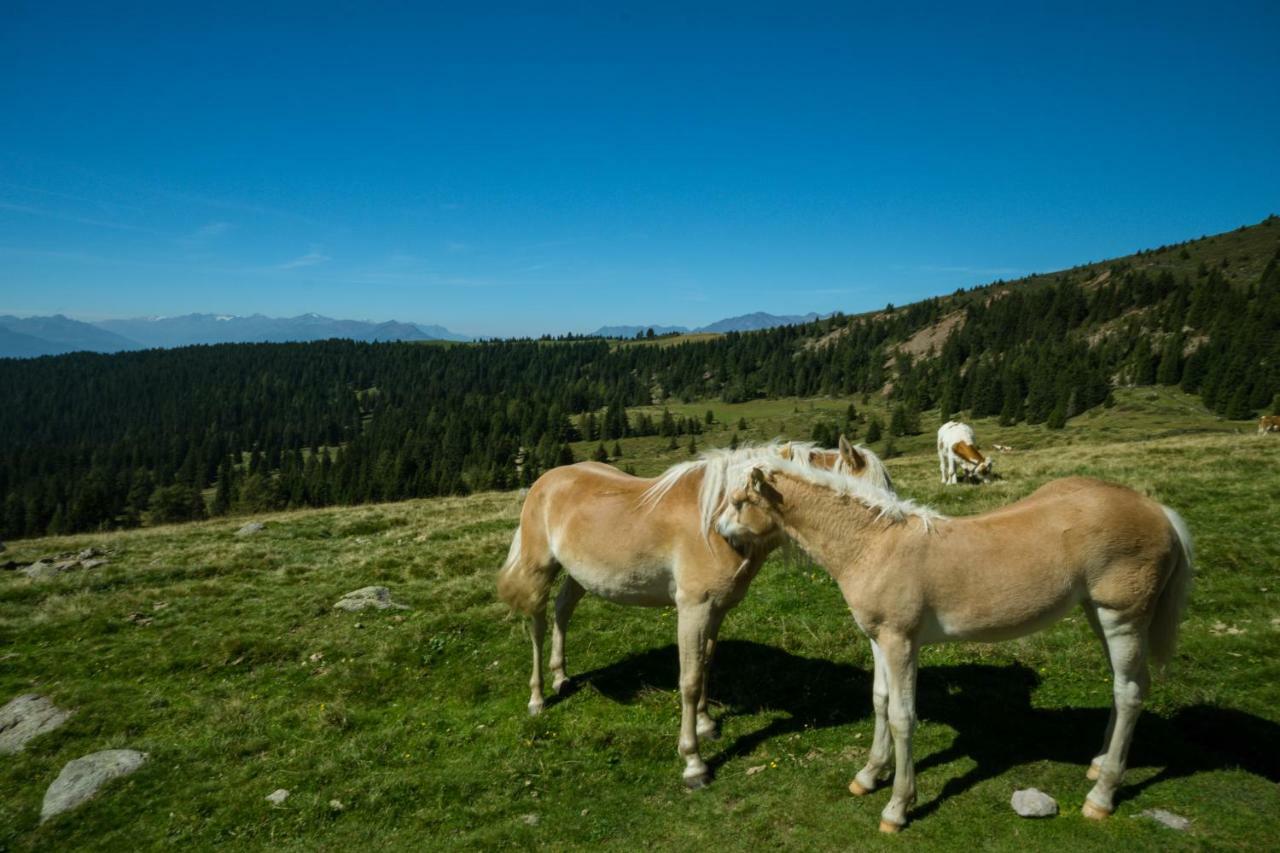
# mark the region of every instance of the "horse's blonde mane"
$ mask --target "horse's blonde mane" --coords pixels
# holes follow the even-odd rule
[[[738,460],[727,474],[726,488],[733,489],[746,488],[753,468],[760,468],[766,473],[782,473],[821,488],[827,489],[839,495],[852,497],[868,508],[877,512],[878,517],[900,522],[912,517],[920,518],[927,530],[933,521],[946,518],[932,508],[901,497],[891,490],[867,478],[845,475],[809,465],[799,465],[780,456],[767,456],[752,460]]]
[[[743,445],[736,449],[714,449],[703,452],[698,459],[678,464],[667,470],[641,495],[640,505],[649,510],[659,503],[681,479],[697,470],[703,472],[698,498],[701,527],[704,536],[709,535],[716,517],[724,506],[731,484],[736,484],[730,474],[740,467],[749,471],[750,464],[764,460],[786,463],[795,470],[825,473],[835,482],[871,480],[886,494],[893,496],[892,483],[882,461],[870,450],[861,446],[856,447],[866,460],[868,470],[864,476],[853,475],[839,457],[834,471],[829,472],[812,464],[810,457],[813,452],[830,452],[812,442],[782,441],[776,439],[767,443]],[[784,448],[791,450],[791,460],[784,459],[781,454]]]

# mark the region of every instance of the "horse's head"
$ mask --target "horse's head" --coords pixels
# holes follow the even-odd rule
[[[737,547],[750,542],[777,544],[784,534],[776,510],[781,501],[781,496],[772,485],[773,474],[766,472],[762,466],[756,466],[751,469],[745,485],[735,489],[728,494],[723,508],[716,522],[716,529],[724,538]]]

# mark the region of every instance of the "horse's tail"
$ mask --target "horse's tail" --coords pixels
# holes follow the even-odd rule
[[[523,552],[521,527],[517,527],[506,559],[497,576],[497,590],[499,598],[513,610],[526,614],[532,614],[545,607],[556,568],[554,561],[538,561]]]
[[[1192,586],[1194,553],[1193,541],[1185,522],[1177,512],[1166,506],[1163,510],[1177,539],[1178,547],[1173,570],[1158,598],[1149,633],[1149,648],[1153,664],[1162,669],[1173,658],[1183,610]]]

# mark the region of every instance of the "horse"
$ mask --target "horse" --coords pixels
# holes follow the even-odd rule
[[[979,451],[972,427],[967,424],[955,421],[949,421],[940,427],[937,433],[937,449],[939,460],[942,485],[956,484],[958,474],[979,482],[984,482],[991,478],[992,460],[986,457]]]
[[[998,642],[1047,628],[1079,604],[1103,646],[1113,673],[1113,705],[1101,752],[1092,761],[1087,777],[1096,782],[1081,807],[1086,818],[1103,819],[1114,811],[1113,795],[1123,775],[1134,727],[1149,687],[1149,661],[1162,668],[1171,658],[1193,574],[1192,539],[1183,520],[1173,510],[1120,485],[1078,476],[1052,481],[1020,501],[976,516],[949,518],[888,493],[863,480],[841,479],[779,459],[747,460],[729,474],[730,497],[715,525],[728,540],[780,528],[837,581],[857,623],[873,642],[875,730],[868,761],[848,786],[853,795],[866,795],[882,781],[892,750],[897,754],[892,795],[881,815],[880,830],[893,833],[903,827],[916,794],[910,742],[916,721],[915,690],[920,646],[951,641]]]
[[[718,630],[726,613],[739,603],[768,554],[783,540],[777,530],[728,540],[712,532],[712,522],[725,501],[725,473],[738,461],[765,458],[786,460],[798,469],[821,468],[837,479],[866,478],[890,492],[893,487],[882,462],[873,452],[841,438],[838,451],[820,449],[809,443],[793,442],[708,451],[698,459],[675,466],[656,479],[641,479],[595,461],[552,468],[532,485],[522,507],[520,522],[497,580],[499,597],[513,609],[530,616],[532,647],[530,715],[544,710],[542,652],[550,587],[562,568],[567,575],[556,598],[550,663],[555,693],[561,694],[568,680],[565,669],[565,634],[574,609],[586,591],[618,604],[677,607],[682,719],[678,750],[685,760],[684,783],[694,789],[707,783],[710,774],[699,753],[698,738],[716,736],[716,724],[707,711],[707,681]]]

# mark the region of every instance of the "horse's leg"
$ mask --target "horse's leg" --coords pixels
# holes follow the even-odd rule
[[[708,712],[709,679],[720,625],[725,615],[723,611],[716,609],[709,617],[702,670],[703,674],[701,694],[697,706],[696,732],[699,738],[715,739],[718,735],[717,724]]]
[[[1105,732],[1101,750],[1092,760],[1086,776],[1090,780],[1097,780],[1114,731],[1116,719],[1116,706],[1113,698],[1109,717]],[[1094,605],[1087,601],[1082,607],[1092,629],[1102,644],[1104,654],[1109,670],[1111,667],[1111,660],[1108,648],[1107,640]]]
[[[536,715],[542,711],[544,705],[543,696],[542,651],[547,621],[545,607],[532,613],[529,624],[532,643],[532,672],[530,681],[531,695],[528,707],[529,715]]]
[[[947,484],[947,475],[946,458],[943,452],[940,450],[938,455],[939,459],[941,481],[943,485]]]
[[[565,579],[557,596],[555,604],[550,661],[550,667],[553,678],[553,691],[559,694],[569,680],[565,670],[565,657],[564,644],[569,622],[575,609],[585,592],[581,585],[566,573]]]
[[[712,608],[709,602],[684,605],[677,596],[678,622],[678,640],[680,669],[679,682],[682,708],[681,727],[678,750],[687,763],[683,773],[684,783],[691,788],[700,788],[708,782],[709,772],[699,753],[697,726],[697,709],[703,690],[704,659]]]
[[[1097,782],[1087,796],[1082,811],[1087,818],[1104,819],[1114,811],[1113,796],[1123,776],[1134,729],[1149,685],[1145,629],[1129,621],[1122,621],[1114,611],[1098,609],[1098,617],[1105,634],[1113,672],[1113,688],[1115,720],[1107,750],[1101,761]]]
[[[865,795],[875,789],[879,783],[891,756],[892,743],[888,722],[888,691],[883,654],[876,642],[871,640],[874,673],[873,692],[873,703],[875,714],[874,734],[867,763],[856,775],[849,785],[850,792],[857,796]]]
[[[916,795],[912,749],[912,737],[916,722],[915,699],[918,658],[918,643],[905,636],[882,631],[877,638],[884,658],[888,695],[887,717],[893,740],[896,764],[891,798],[881,814],[880,831],[885,832],[897,832],[906,822],[906,810],[914,804]]]

